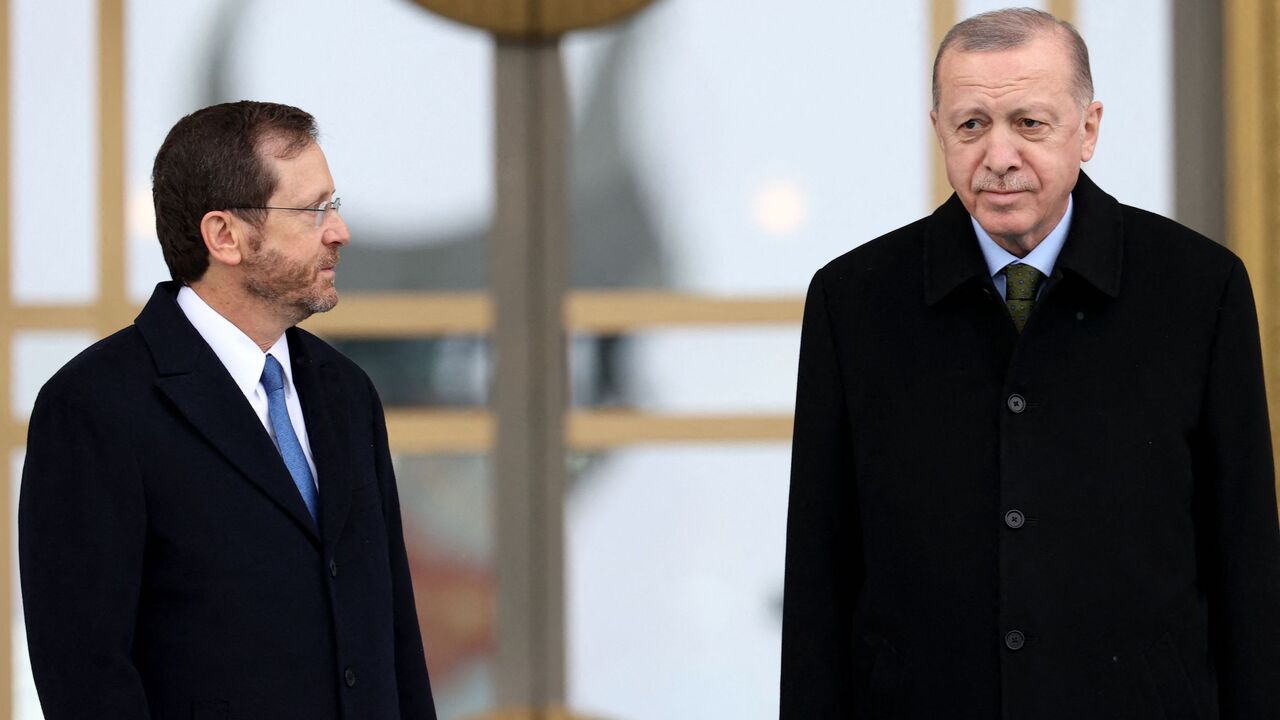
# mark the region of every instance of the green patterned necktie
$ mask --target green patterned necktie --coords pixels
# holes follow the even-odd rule
[[[1019,332],[1023,330],[1035,301],[1038,290],[1044,278],[1043,274],[1034,267],[1023,263],[1015,263],[1007,266],[1002,271],[1006,277],[1006,303],[1016,327]]]

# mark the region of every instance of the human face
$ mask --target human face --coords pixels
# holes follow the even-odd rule
[[[1072,59],[1063,40],[1048,32],[1019,47],[1001,51],[963,52],[950,48],[939,63],[939,102],[931,117],[945,160],[948,179],[967,210],[998,243],[1017,256],[1025,256],[1062,220],[1082,163],[1093,157],[1103,107],[1097,101],[1083,107],[1075,94]]]
[[[249,237],[241,265],[243,287],[248,294],[264,302],[290,326],[316,313],[331,310],[338,303],[338,293],[334,285],[341,247],[349,241],[349,231],[342,218],[335,211],[326,212],[322,224],[317,228],[313,211],[269,210],[262,226]],[[335,190],[325,157],[319,146],[313,143],[295,157],[283,159],[274,156],[267,147],[268,160],[277,176],[276,190],[266,204],[273,207],[304,208],[332,199]]]

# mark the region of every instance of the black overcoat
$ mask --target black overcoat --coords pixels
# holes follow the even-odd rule
[[[1256,720],[1280,718],[1280,553],[1272,457],[1255,309],[1245,269],[1232,253],[1170,220],[1118,203],[1081,174],[1074,192],[1074,219],[1055,269],[1020,336],[992,283],[967,213],[955,195],[934,214],[838,257],[815,275],[807,297],[801,346],[787,538],[781,697],[783,720],[854,718],[1063,720]]]
[[[176,304],[177,285],[162,282],[133,325],[90,347],[58,372],[41,390],[31,418],[19,511],[19,544],[26,625],[36,685],[47,720],[94,719],[389,720],[435,718],[415,608],[382,409],[367,375],[332,348],[303,330],[288,330],[294,383],[301,401],[320,486],[321,529],[318,533],[278,452],[254,411],[225,368]]]

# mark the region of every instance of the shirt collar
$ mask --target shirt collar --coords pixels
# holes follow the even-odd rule
[[[971,215],[970,219],[990,275],[994,277],[1008,265],[1019,262],[1033,266],[1047,278],[1051,276],[1068,234],[1073,213],[1073,199],[1069,194],[1067,208],[1063,217],[1054,229],[1025,257],[1019,258],[998,245]]]
[[[246,396],[251,396],[260,382],[267,352],[276,357],[283,369],[286,388],[291,387],[291,365],[287,337],[284,333],[265,354],[251,338],[211,307],[189,286],[182,286],[177,295],[177,303],[192,325],[214,352],[237,385]]]

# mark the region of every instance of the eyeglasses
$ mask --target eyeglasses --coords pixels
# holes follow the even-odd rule
[[[341,205],[341,198],[336,197],[330,201],[324,201],[313,207],[300,208],[271,206],[245,206],[226,208],[232,210],[242,209],[271,210],[283,210],[315,213],[315,227],[321,227],[324,223],[329,211],[339,212]]]

